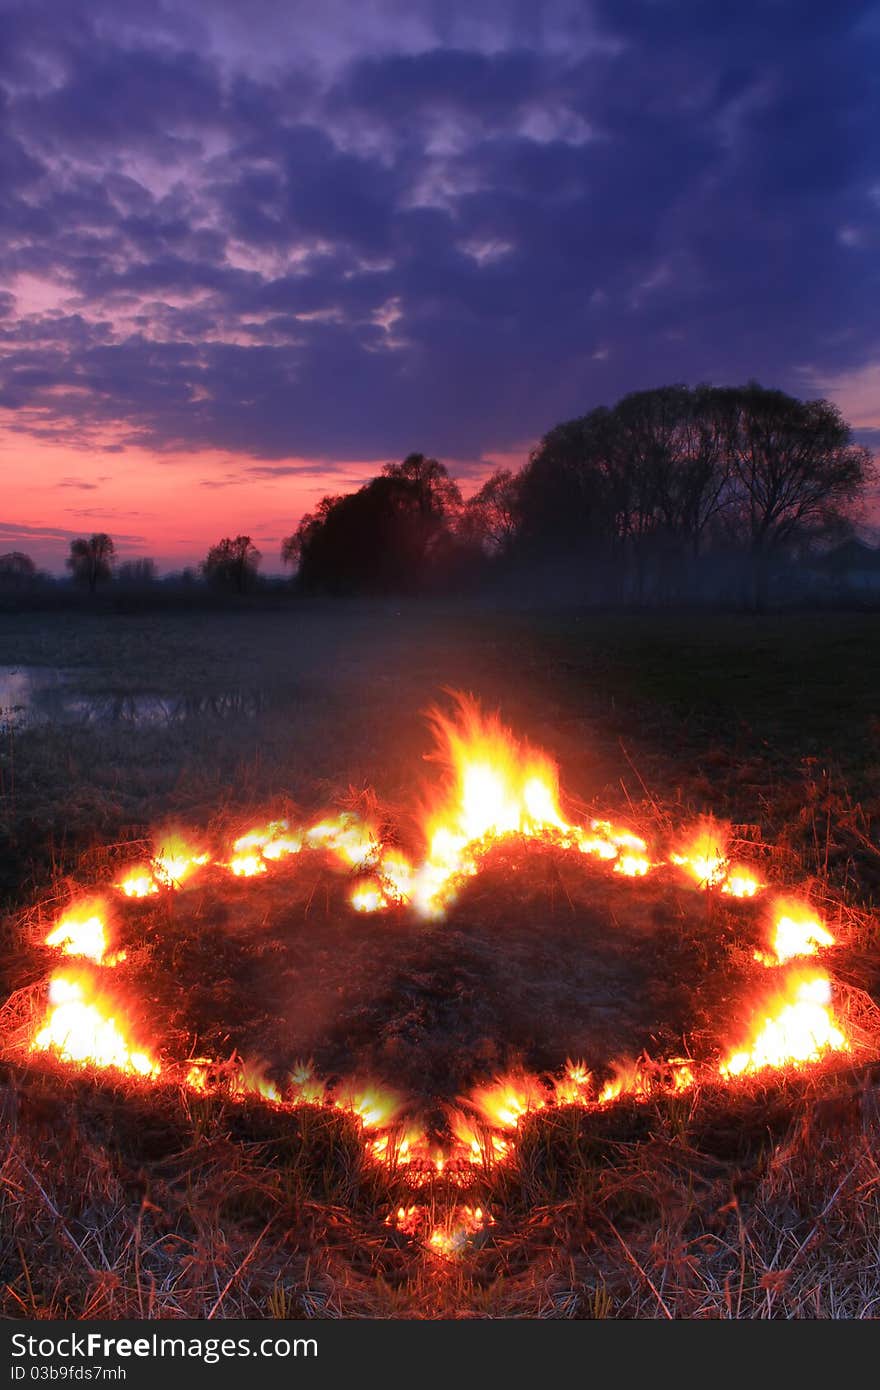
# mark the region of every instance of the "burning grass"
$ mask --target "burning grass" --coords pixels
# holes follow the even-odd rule
[[[253,1101],[193,1095],[171,1084],[146,1088],[123,1080],[98,1087],[60,1067],[35,1072],[6,1067],[0,1082],[4,1154],[0,1231],[3,1315],[38,1317],[372,1316],[685,1317],[869,1317],[875,1302],[880,1078],[872,1071],[816,1070],[771,1086],[746,1078],[735,1093],[717,1085],[587,1110],[575,1105],[535,1109],[520,1120],[517,1143],[488,1166],[469,1166],[464,1184],[439,1171],[414,1188],[403,1169],[373,1160],[353,1114],[314,1105],[287,1112]]]
[[[159,833],[107,836],[69,880],[11,925],[7,973],[15,993],[1,1020],[6,1039],[4,1211],[0,1235],[7,1315],[138,1316],[860,1316],[874,1307],[876,1088],[876,923],[834,891],[831,819],[812,859],[764,841],[742,812],[736,829],[650,795],[572,803],[569,784],[597,788],[569,741],[562,788],[555,759],[464,703],[436,719],[444,775],[415,812],[402,757],[383,766],[396,806],[310,780],[298,804],[259,793],[253,767],[237,784],[238,802],[207,813],[209,781],[194,785]],[[719,813],[731,813],[730,781],[713,783]],[[53,1135],[65,1135],[73,1148],[65,1169]],[[359,783],[357,756],[333,750]]]

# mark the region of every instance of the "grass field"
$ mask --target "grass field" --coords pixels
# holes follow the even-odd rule
[[[0,876],[4,1020],[0,1308],[5,1316],[763,1317],[872,1316],[880,1303],[878,1182],[880,957],[874,913],[880,891],[880,648],[873,614],[606,614],[489,609],[481,605],[314,604],[264,613],[0,615],[0,665],[61,667],[80,695],[246,696],[182,720],[5,727],[0,733]],[[432,1132],[444,1107],[502,1070],[557,1073],[570,1056],[600,1075],[621,1058],[718,1055],[754,986],[762,909],[698,893],[667,877],[632,884],[592,874],[545,846],[499,847],[441,922],[427,924],[400,910],[378,919],[351,910],[342,876],[318,858],[253,887],[214,885],[129,907],[120,915],[127,974],[166,1066],[153,1086],[32,1058],[22,1048],[52,962],[41,938],[75,884],[106,884],[157,828],[177,824],[215,836],[291,807],[310,817],[343,805],[365,809],[407,846],[417,841],[420,789],[439,777],[424,712],[449,689],[469,690],[557,761],[568,806],[624,822],[661,842],[703,813],[723,817],[771,883],[807,891],[836,930],[830,961],[856,1048],[849,1057],[723,1086],[712,1081],[595,1110],[553,1106],[525,1116],[506,1157],[486,1151],[465,1172],[431,1172],[416,1190],[403,1166],[372,1161],[351,1115],[316,1105],[291,1110],[186,1088],[177,1063],[196,1054],[253,1058],[273,1076],[309,1056],[322,1076],[376,1075],[403,1092]],[[461,1211],[479,1207],[490,1218],[462,1236]]]

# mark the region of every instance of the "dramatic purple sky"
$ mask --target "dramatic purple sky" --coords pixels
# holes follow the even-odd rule
[[[71,535],[107,528],[127,555],[154,554],[166,565],[196,560],[219,535],[248,529],[275,569],[280,539],[323,492],[352,487],[384,461],[418,449],[439,456],[463,479],[478,480],[495,460],[519,462],[547,427],[633,389],[672,381],[761,382],[837,400],[867,443],[880,438],[880,5],[839,0],[594,0],[588,3],[435,0],[0,0],[0,550],[20,548],[58,569]]]

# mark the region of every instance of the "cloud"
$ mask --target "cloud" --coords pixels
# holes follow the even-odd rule
[[[489,0],[465,7],[329,0],[318,21],[308,5],[259,2],[246,21],[232,1],[185,0],[172,8],[153,0],[73,0],[66,5],[0,3],[7,38],[0,66],[0,402],[26,434],[117,452],[134,442],[169,460],[204,448],[259,461],[239,476],[203,480],[208,489],[297,476],[420,450],[462,460],[520,447],[553,424],[632,389],[670,380],[761,380],[796,391],[827,381],[862,410],[858,382],[880,351],[873,305],[880,216],[874,123],[879,32],[865,4],[746,0],[733,8],[623,0],[512,6]]]

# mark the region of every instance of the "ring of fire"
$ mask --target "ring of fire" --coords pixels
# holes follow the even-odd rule
[[[605,817],[576,818],[563,809],[556,766],[547,755],[520,739],[470,697],[455,694],[453,713],[429,713],[444,776],[422,812],[422,853],[407,855],[380,826],[346,811],[299,824],[280,816],[243,828],[222,845],[189,832],[164,835],[145,861],[128,865],[109,884],[78,891],[41,939],[61,960],[44,987],[45,1004],[26,1037],[11,1040],[31,1057],[125,1074],[144,1086],[172,1080],[194,1094],[221,1093],[231,1098],[257,1096],[271,1106],[333,1105],[359,1117],[373,1159],[406,1170],[415,1188],[432,1174],[505,1161],[524,1115],[552,1106],[606,1107],[623,1096],[643,1098],[661,1091],[686,1093],[704,1078],[733,1086],[741,1076],[812,1065],[834,1054],[850,1054],[861,1045],[839,1009],[840,989],[821,965],[821,955],[836,946],[834,933],[805,895],[771,886],[758,866],[731,856],[728,829],[707,818],[661,844]],[[124,982],[130,954],[115,936],[114,915],[122,905],[167,900],[201,882],[227,883],[241,893],[311,854],[324,855],[350,878],[349,901],[354,911],[379,918],[405,914],[440,932],[448,910],[499,847],[538,846],[624,885],[670,875],[683,887],[734,904],[760,905],[764,940],[749,953],[754,983],[750,1022],[733,1025],[720,1056],[608,1059],[607,1075],[599,1075],[581,1059],[569,1057],[554,1074],[531,1074],[519,1067],[472,1087],[464,1097],[440,1097],[444,1132],[428,1128],[391,1084],[355,1077],[327,1084],[309,1063],[296,1064],[282,1082],[238,1057],[162,1055],[132,1020],[136,1004]],[[491,1219],[486,1212],[463,1210],[461,1230],[476,1231]],[[397,1213],[397,1223],[404,1232],[415,1223],[416,1205]]]

